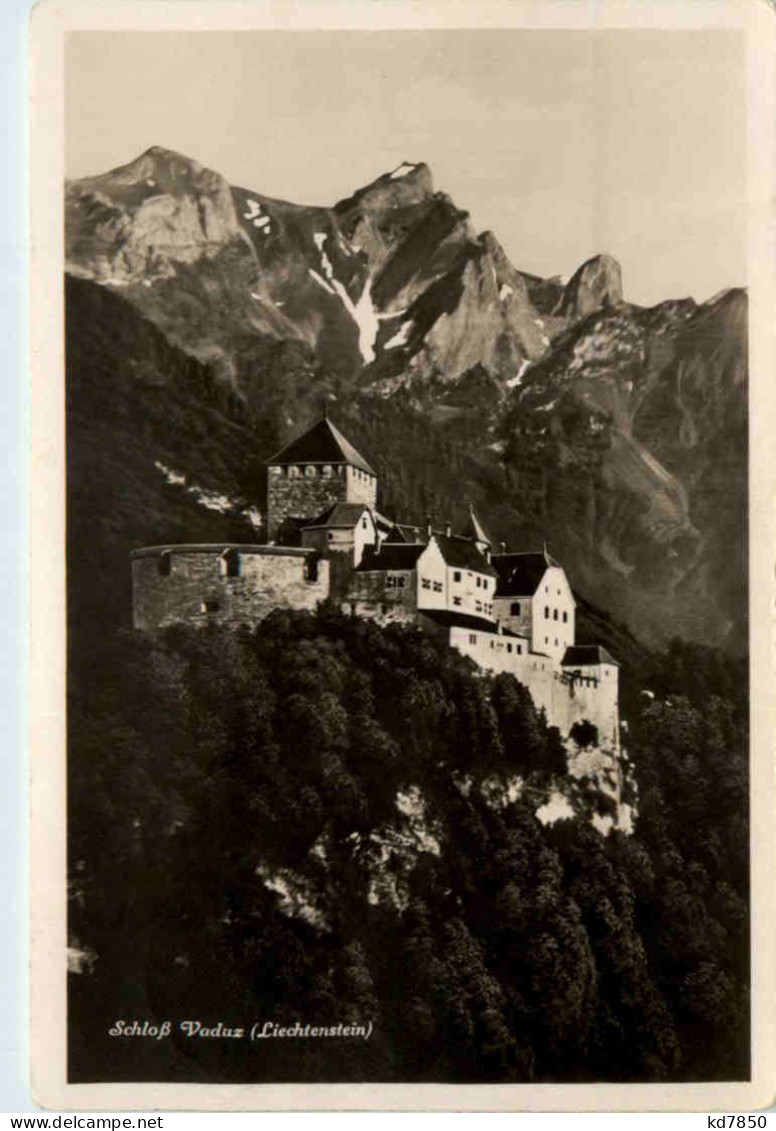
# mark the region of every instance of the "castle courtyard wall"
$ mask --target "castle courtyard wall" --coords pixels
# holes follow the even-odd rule
[[[155,549],[135,551],[132,557],[133,611],[135,628],[151,631],[179,622],[198,626],[213,623],[257,625],[276,608],[313,609],[329,595],[329,563],[310,551],[269,547],[251,547],[242,552],[238,550],[239,572],[237,576],[227,576],[223,562],[223,547]],[[169,573],[160,568],[160,561],[166,554]]]

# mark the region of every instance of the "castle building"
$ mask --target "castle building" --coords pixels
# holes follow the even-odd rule
[[[268,472],[266,525],[268,541],[274,543],[283,524],[292,528],[302,520],[314,518],[336,503],[362,504],[375,509],[377,492],[377,474],[325,414],[318,422],[275,454],[267,463]]]
[[[437,530],[429,518],[421,525],[391,522],[377,511],[377,476],[366,460],[325,415],[267,461],[267,544],[232,545],[210,544],[155,546],[132,551],[133,619],[137,628],[150,632],[177,623],[257,624],[275,608],[313,609],[324,599],[334,600],[347,613],[383,624],[410,624],[441,639],[471,659],[482,671],[511,674],[528,688],[537,707],[566,736],[576,722],[587,721],[597,727],[601,744],[616,755],[619,749],[618,664],[600,645],[577,645],[575,639],[575,600],[563,567],[544,550],[539,552],[494,552],[494,544],[472,507],[462,533],[454,533],[449,523]]]

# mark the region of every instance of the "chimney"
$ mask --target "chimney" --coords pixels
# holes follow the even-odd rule
[[[426,532],[427,538],[431,539],[432,531],[432,519],[430,515],[426,515]]]
[[[507,548],[507,546],[505,541],[501,541],[500,544],[501,553],[505,555]]]
[[[449,538],[451,536],[452,530],[451,524],[449,520],[445,521],[445,536]]]

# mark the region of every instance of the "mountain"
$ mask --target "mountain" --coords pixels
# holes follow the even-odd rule
[[[675,634],[740,653],[746,649],[746,292],[734,288],[705,303],[680,298],[646,309],[625,301],[620,265],[604,253],[582,264],[567,282],[516,269],[492,232],[476,233],[466,212],[436,188],[427,165],[406,162],[331,207],[303,207],[236,186],[182,155],[155,146],[124,167],[66,185],[67,272],[84,282],[71,301],[77,307],[94,305],[89,286],[113,293],[141,318],[136,327],[153,324],[169,344],[198,361],[213,393],[240,407],[256,461],[317,413],[325,397],[348,435],[368,452],[381,477],[383,509],[417,517],[429,510],[458,521],[471,497],[499,538],[526,546],[548,541],[581,593],[654,645]]]

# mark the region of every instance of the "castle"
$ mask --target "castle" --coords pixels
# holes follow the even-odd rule
[[[509,672],[528,688],[535,703],[564,736],[583,719],[597,727],[599,745],[616,756],[619,750],[618,664],[602,646],[575,644],[575,599],[563,569],[547,552],[509,553],[503,543],[498,553],[472,508],[464,532],[434,528],[429,518],[421,527],[392,522],[377,511],[377,474],[326,415],[267,461],[267,544],[179,544],[137,549],[132,554],[133,610],[135,627],[150,632],[174,623],[257,624],[275,608],[314,609],[323,599],[332,599],[346,612],[378,622],[408,624],[440,637],[488,672]]]

